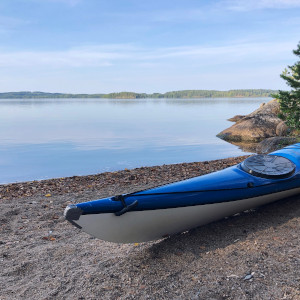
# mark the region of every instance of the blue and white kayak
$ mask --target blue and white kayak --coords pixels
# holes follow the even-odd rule
[[[65,209],[64,216],[72,224],[95,237],[108,241],[125,243],[149,241],[161,238],[188,230],[249,209],[270,203],[280,199],[300,193],[300,143],[283,148],[267,155],[255,155],[248,158],[239,164],[220,171],[178,182],[138,192],[110,197],[93,201],[70,205]]]

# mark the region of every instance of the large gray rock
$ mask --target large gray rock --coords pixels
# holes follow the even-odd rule
[[[276,136],[276,130],[277,126],[282,120],[278,116],[280,109],[278,101],[274,99],[269,102],[261,105],[258,109],[242,118],[229,128],[224,130],[217,135],[218,137],[230,142],[230,141],[241,142],[258,142],[270,137]]]

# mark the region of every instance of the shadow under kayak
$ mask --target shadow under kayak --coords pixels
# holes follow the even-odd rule
[[[64,215],[69,222],[95,237],[108,241],[125,243],[146,241],[153,240],[191,229],[242,211],[269,203],[300,193],[300,143],[299,143],[265,155],[254,155],[237,165],[220,171],[178,182],[134,193],[120,195],[82,203],[69,205],[65,210]]]

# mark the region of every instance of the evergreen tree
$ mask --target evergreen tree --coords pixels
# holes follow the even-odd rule
[[[293,65],[289,66],[284,70],[280,76],[281,76],[291,88],[291,91],[279,91],[279,93],[274,96],[279,100],[281,111],[282,112],[281,117],[286,121],[287,125],[291,127],[296,129],[300,129],[300,60]],[[293,50],[293,53],[300,58],[300,41],[296,50]]]

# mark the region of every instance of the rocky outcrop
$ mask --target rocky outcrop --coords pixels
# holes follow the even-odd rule
[[[278,101],[274,99],[269,102],[265,104],[263,103],[258,109],[251,113],[241,118],[236,118],[237,122],[229,128],[224,130],[217,135],[220,138],[230,142],[259,142],[267,138],[276,136],[276,130],[279,123],[282,123],[282,121],[278,116],[280,109]],[[283,135],[284,130],[281,131]]]

